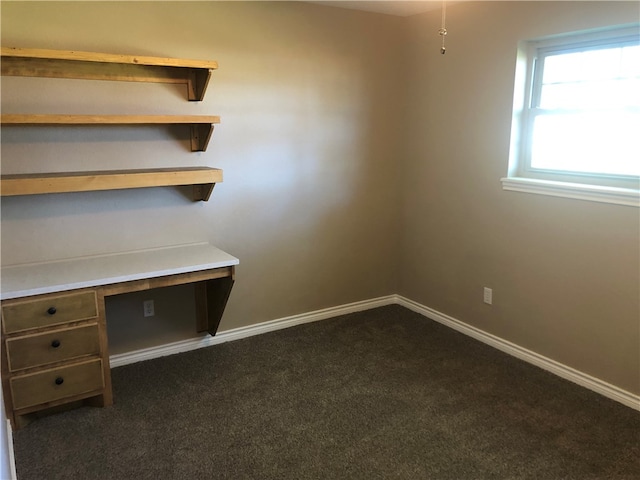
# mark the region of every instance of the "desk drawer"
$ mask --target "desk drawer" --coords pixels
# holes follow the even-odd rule
[[[100,344],[99,333],[97,324],[57,330],[50,332],[12,338],[6,341],[9,371],[13,371],[71,359],[87,355],[100,354]]]
[[[86,291],[81,293],[46,297],[3,305],[2,309],[3,327],[6,334],[35,328],[45,327],[88,318],[97,317],[96,291]]]
[[[14,377],[10,380],[14,410],[42,404],[103,389],[104,385],[103,373],[101,360],[97,359],[88,362],[41,371],[37,373]]]

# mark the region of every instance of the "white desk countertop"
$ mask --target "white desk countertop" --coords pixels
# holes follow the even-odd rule
[[[83,257],[47,262],[9,266],[0,268],[0,300],[4,300],[29,296],[98,286],[129,281],[231,266],[239,264],[238,259],[207,243],[192,244],[120,253]]]

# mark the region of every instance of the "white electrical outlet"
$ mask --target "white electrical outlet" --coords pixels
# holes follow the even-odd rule
[[[148,300],[143,302],[143,305],[144,317],[150,317],[155,315],[154,306],[154,301],[152,300]]]
[[[492,289],[487,287],[484,287],[484,303],[491,305],[492,305]]]

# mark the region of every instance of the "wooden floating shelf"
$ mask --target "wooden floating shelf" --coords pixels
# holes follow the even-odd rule
[[[14,48],[1,47],[1,75],[15,76],[86,79],[93,80],[130,81],[142,82],[184,84],[187,88],[187,96],[190,101],[202,101],[213,71],[219,67],[216,61],[208,61],[98,53],[93,52]]]
[[[94,191],[155,187],[193,185],[193,201],[208,201],[216,182],[222,182],[222,170],[205,167],[193,167],[189,168],[176,168],[82,172],[1,175],[0,191],[2,196],[11,196]]]
[[[215,124],[220,122],[220,116],[190,115],[83,115],[15,114],[2,114],[0,118],[0,124],[10,126],[79,126],[102,125],[189,125],[191,129],[191,151],[205,151],[211,138]]]

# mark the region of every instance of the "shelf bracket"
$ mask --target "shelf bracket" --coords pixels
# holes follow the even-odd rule
[[[187,83],[188,95],[188,101],[202,101],[210,80],[213,70],[211,69],[191,69],[189,74]]]
[[[208,201],[212,193],[216,183],[211,183],[207,184],[193,184],[193,201]]]
[[[195,284],[196,316],[197,332],[207,332],[213,337],[216,333],[219,325],[234,283],[235,277],[235,268],[230,266],[231,275],[201,282]]]
[[[214,124],[210,123],[202,124],[197,124],[193,123],[191,127],[191,152],[206,151],[207,147],[212,135],[214,128]]]

